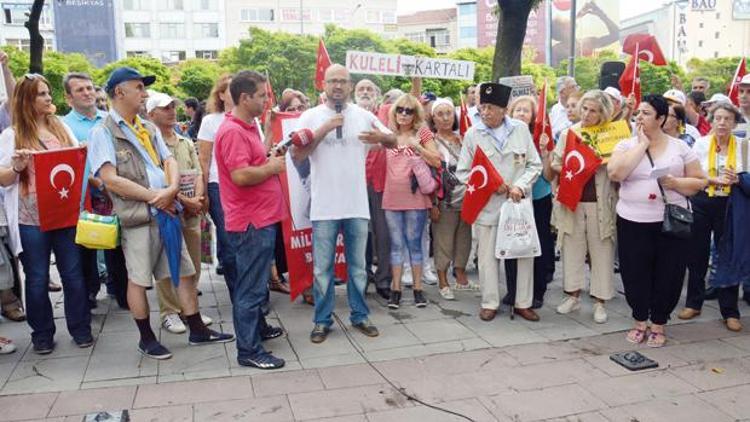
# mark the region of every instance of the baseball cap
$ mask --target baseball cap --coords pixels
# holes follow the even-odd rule
[[[158,92],[152,92],[149,96],[146,102],[146,112],[149,113],[155,108],[160,107],[166,107],[176,100],[164,93]]]
[[[682,91],[675,89],[670,89],[663,94],[663,97],[668,100],[679,104],[685,106],[687,99],[686,95]]]
[[[438,98],[437,97],[433,92],[428,91],[428,92],[423,93],[420,99],[423,105],[430,102],[434,101]]]
[[[750,85],[750,74],[746,74],[748,75],[743,76],[739,84],[742,85]]]
[[[110,91],[120,83],[132,80],[141,80],[145,86],[149,86],[155,82],[156,78],[154,75],[144,76],[132,67],[121,67],[112,71],[106,84],[105,90]]]
[[[717,94],[713,94],[711,98],[703,103],[704,104],[712,104],[720,102],[730,103],[731,104],[732,102],[730,98],[724,94],[716,93]]]
[[[616,100],[621,102],[622,101],[622,97],[621,92],[620,90],[614,87],[611,86],[604,89],[604,92],[612,97]]]

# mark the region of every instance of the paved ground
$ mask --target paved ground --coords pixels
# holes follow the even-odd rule
[[[420,399],[482,421],[527,421],[560,418],[571,421],[726,421],[750,419],[750,335],[732,335],[719,322],[715,302],[709,302],[699,320],[668,327],[669,346],[659,350],[644,349],[644,354],[660,362],[660,369],[632,374],[608,360],[611,352],[632,349],[621,331],[630,326],[629,311],[621,294],[609,304],[610,322],[600,325],[592,322],[590,302],[579,312],[567,316],[555,315],[554,308],[561,295],[558,278],[552,285],[539,323],[508,319],[507,311],[489,324],[477,319],[478,299],[474,293],[459,293],[455,302],[442,301],[434,288],[426,288],[431,305],[421,310],[408,305],[393,313],[371,299],[372,317],[382,334],[373,340],[353,331],[351,343],[339,325],[324,344],[314,345],[308,341],[312,308],[273,293],[273,323],[282,325],[289,335],[270,341],[267,347],[288,361],[284,372],[268,373],[236,365],[234,344],[188,347],[185,336],[160,331],[161,340],[175,353],[171,360],[160,362],[142,358],[135,351],[137,332],[130,316],[103,297],[94,317],[95,347],[78,350],[67,335],[63,319],[58,319],[57,350],[44,358],[30,352],[27,324],[1,322],[0,334],[13,337],[21,349],[13,355],[0,356],[0,421],[38,419],[80,421],[83,414],[102,409],[132,409],[133,420],[196,421],[242,420],[283,421],[334,418],[338,421],[407,421],[428,418],[435,421],[463,419],[427,408],[401,395],[393,385]],[[224,331],[232,331],[231,310],[223,280],[204,268],[202,310]],[[338,291],[337,313],[345,323],[348,316],[343,289]],[[61,316],[62,299],[56,294],[56,315]],[[152,313],[152,322],[156,328],[158,315]],[[743,304],[741,310],[747,315],[750,309]]]

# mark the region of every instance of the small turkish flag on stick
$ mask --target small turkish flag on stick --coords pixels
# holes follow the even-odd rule
[[[537,151],[541,153],[540,146],[541,135],[546,134],[548,138],[548,142],[546,146],[547,151],[551,151],[554,149],[554,145],[550,121],[547,111],[547,104],[546,100],[547,88],[547,81],[545,80],[542,90],[540,92],[538,100],[533,137]]]
[[[82,184],[87,175],[85,173],[86,147],[74,147],[35,153],[33,156],[34,176],[40,224],[40,230],[47,231],[76,226],[81,208]]]
[[[462,206],[461,217],[467,224],[473,224],[482,210],[488,202],[491,196],[504,183],[503,179],[480,147],[477,147],[475,153],[467,184]]]
[[[746,74],[746,60],[744,56],[739,63],[737,68],[733,79],[729,89],[728,95],[730,99],[735,106],[739,107],[739,84],[742,79]]]
[[[331,60],[322,38],[319,40],[319,44],[317,54],[316,66],[315,87],[318,91],[322,91],[324,88],[325,71],[331,64]]]
[[[568,130],[568,134],[566,138],[566,145],[562,168],[560,175],[559,187],[557,195],[558,201],[572,211],[575,211],[580,200],[585,186],[594,175],[602,161],[592,149],[584,144],[574,130]]]

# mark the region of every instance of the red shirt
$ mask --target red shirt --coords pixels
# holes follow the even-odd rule
[[[251,223],[255,229],[259,229],[281,221],[288,216],[287,206],[283,196],[280,179],[275,175],[256,185],[250,186],[240,186],[235,184],[230,176],[232,171],[252,166],[261,166],[267,162],[266,149],[261,139],[259,129],[255,124],[250,125],[228,113],[216,134],[214,150],[219,177],[221,203],[225,216],[225,227],[228,232],[245,232]]]
[[[385,150],[382,148],[378,148],[369,152],[366,161],[366,178],[368,183],[372,186],[374,191],[380,193],[384,191],[386,175],[386,159]],[[389,104],[380,106],[377,115],[378,119],[386,126],[388,126],[388,115],[391,105]]]

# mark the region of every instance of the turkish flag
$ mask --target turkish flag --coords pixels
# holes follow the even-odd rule
[[[557,195],[558,201],[567,207],[572,211],[575,211],[580,200],[585,186],[597,170],[602,161],[592,149],[583,143],[577,133],[573,130],[569,130],[567,136],[563,164],[560,175],[559,187]]]
[[[82,184],[85,177],[86,147],[74,147],[40,152],[33,154],[34,177],[36,190],[40,224],[40,230],[47,231],[76,226],[80,212]]]
[[[663,66],[668,64],[656,39],[653,35],[639,33],[628,35],[623,42],[623,52],[635,56],[638,50],[637,54],[639,58],[657,66]]]
[[[468,179],[461,212],[461,217],[467,224],[473,224],[476,220],[481,211],[487,204],[492,194],[504,183],[503,179],[481,148],[477,147]]]
[[[641,100],[641,87],[640,74],[639,61],[636,56],[632,56],[628,64],[622,74],[619,81],[621,94],[625,98],[629,97],[631,93],[634,94],[635,100],[635,107],[637,108]]]
[[[319,39],[319,44],[317,54],[316,66],[315,87],[318,91],[322,91],[324,88],[325,70],[331,65],[331,61],[328,52],[322,39],[323,38]]]
[[[463,94],[461,96],[461,100],[459,122],[459,132],[462,138],[468,130],[472,125],[470,117],[468,113],[468,108],[464,100]]]
[[[549,116],[547,112],[547,103],[546,99],[547,87],[546,79],[543,87],[539,94],[533,137],[536,148],[538,152],[541,152],[539,147],[542,134],[546,134],[549,141],[546,148],[548,152],[554,150],[554,145]]]
[[[276,100],[274,92],[272,86],[270,78],[266,72],[266,79],[267,81],[265,86],[266,88],[266,92],[267,98],[263,114],[262,114],[260,119],[261,123],[265,125],[265,123],[268,117],[268,114],[276,104]]]
[[[746,74],[746,60],[743,56],[737,68],[733,79],[729,89],[728,95],[732,102],[735,106],[739,107],[739,85],[741,80]]]

